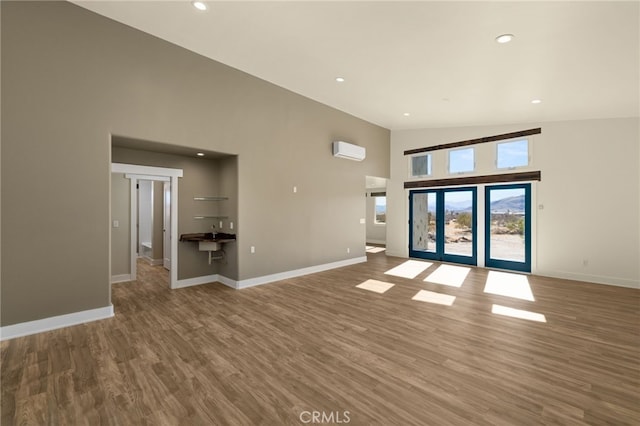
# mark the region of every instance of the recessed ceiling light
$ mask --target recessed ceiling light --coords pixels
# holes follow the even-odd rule
[[[201,152],[198,152],[196,155],[200,157],[203,157],[205,154]]]
[[[336,82],[340,82],[340,83],[345,81],[346,80],[342,77],[336,77]]]
[[[533,104],[540,104],[542,101],[539,99],[535,99],[530,102]]]
[[[502,44],[512,41],[515,36],[512,34],[503,34],[495,38],[495,40],[499,43]]]
[[[410,116],[410,113],[408,112],[406,112],[402,114],[406,117]]]
[[[203,11],[207,10],[207,6],[204,2],[200,1],[193,1],[192,4],[195,8],[201,11]]]

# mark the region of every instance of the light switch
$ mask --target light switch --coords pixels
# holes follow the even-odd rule
[[[118,220],[114,220],[113,223],[113,228],[119,228],[119,222]]]
[[[233,222],[230,222],[229,225],[230,229],[233,230]]]
[[[293,193],[297,193],[297,186],[293,186]]]
[[[253,253],[255,253],[255,247],[253,246],[250,247],[250,252]]]
[[[366,223],[365,218],[360,218],[360,224],[364,224]]]

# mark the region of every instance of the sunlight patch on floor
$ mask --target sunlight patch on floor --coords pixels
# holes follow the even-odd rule
[[[425,302],[442,305],[448,306],[452,306],[456,298],[455,296],[439,293],[425,290],[421,290],[411,299],[413,300]]]
[[[358,285],[355,287],[362,289],[374,292],[381,294],[384,293],[395,285],[395,284],[370,279]]]
[[[385,272],[385,274],[390,275],[411,279],[415,278],[418,275],[433,265],[433,263],[414,260],[408,260],[403,263]]]
[[[371,246],[366,246],[366,252],[371,253],[377,253],[385,251],[386,249],[385,247]]]
[[[455,287],[461,287],[469,272],[470,272],[470,268],[450,265],[441,265],[423,281]]]
[[[546,323],[546,317],[542,314],[529,311],[516,309],[494,304],[492,307],[492,313],[495,314],[506,316],[533,321]]]
[[[504,272],[490,271],[487,278],[484,292],[487,293],[510,297],[530,301],[535,301],[527,276],[518,274]]]

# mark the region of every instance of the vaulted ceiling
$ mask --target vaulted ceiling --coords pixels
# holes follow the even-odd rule
[[[512,2],[356,1],[206,2],[208,9],[202,12],[195,9],[190,1],[73,1],[78,5],[368,121],[390,129],[441,127],[638,116],[640,112],[640,2]],[[494,39],[505,32],[516,36],[510,43],[499,44]]]

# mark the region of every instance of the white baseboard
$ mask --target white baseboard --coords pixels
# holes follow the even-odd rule
[[[120,274],[118,275],[112,275],[111,278],[111,283],[118,283],[122,282],[131,281],[131,275],[129,274]]]
[[[536,275],[539,275],[548,277],[564,279],[587,282],[629,288],[640,289],[640,282],[628,279],[616,277],[611,277],[592,275],[575,273],[563,271],[537,271]]]
[[[182,288],[210,283],[219,282],[219,274],[212,274],[212,275],[196,277],[187,279],[177,280],[175,288]]]
[[[163,260],[162,258],[158,259],[154,259],[150,257],[145,255],[146,256],[141,256],[147,263],[153,266],[163,265]]]
[[[400,252],[389,251],[388,247],[385,251],[386,255],[392,257],[408,258],[409,257],[405,254]]]
[[[355,258],[309,267],[253,278],[237,281],[218,274],[179,280],[174,288],[181,288],[210,283],[218,282],[235,289],[241,289],[269,283],[319,272],[365,262],[368,260],[365,256]]]
[[[0,340],[6,340],[48,331],[112,317],[114,316],[113,304],[105,307],[88,310],[62,315],[21,323],[0,327]]]
[[[323,264],[280,273],[242,280],[236,282],[236,288],[241,289],[287,279],[301,276],[319,272],[365,262],[368,260],[365,256]]]
[[[229,287],[236,289],[238,289],[238,281],[231,279],[221,275],[219,275],[218,278],[218,282],[219,282]]]

